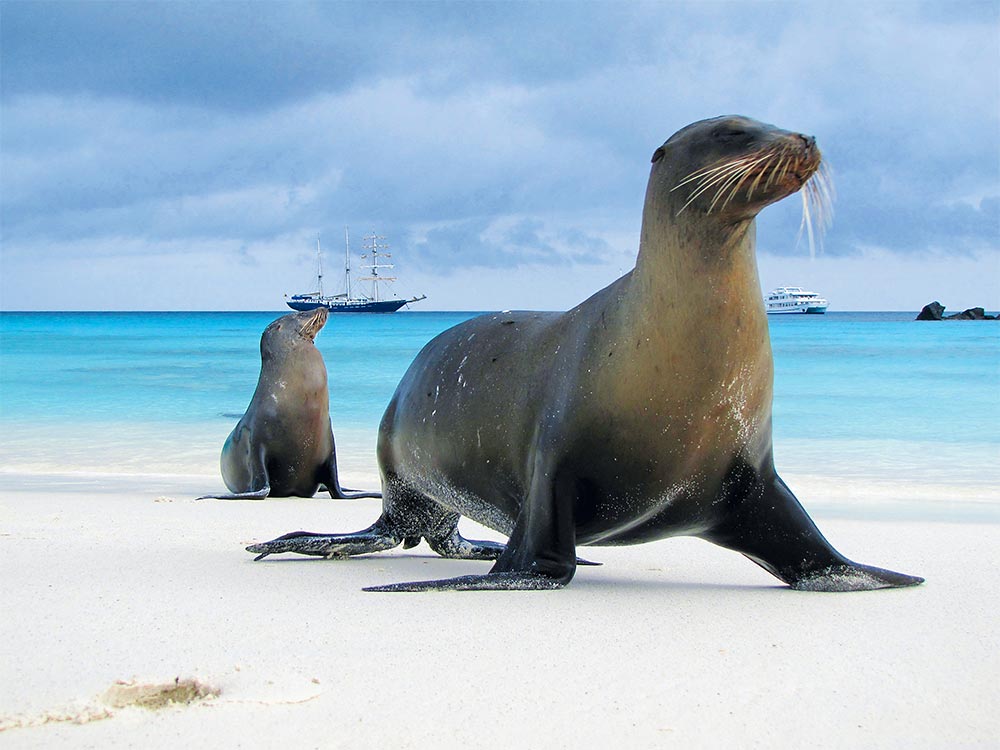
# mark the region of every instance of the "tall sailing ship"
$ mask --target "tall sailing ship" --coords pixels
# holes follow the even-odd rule
[[[319,238],[317,238],[317,291],[286,296],[286,304],[295,311],[306,311],[325,306],[329,312],[374,313],[391,313],[408,304],[426,299],[426,295],[407,299],[393,298],[383,300],[378,284],[395,282],[397,278],[380,274],[380,269],[393,269],[393,264],[380,262],[392,256],[385,251],[389,246],[383,243],[386,238],[373,233],[365,237],[364,248],[367,252],[360,257],[368,262],[359,266],[369,271],[369,275],[361,277],[358,281],[371,283],[371,296],[362,294],[354,295],[352,288],[349,234],[345,228],[345,292],[333,295],[325,295],[323,288],[323,273],[322,254]]]

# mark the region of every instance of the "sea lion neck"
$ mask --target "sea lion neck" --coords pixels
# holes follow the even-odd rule
[[[270,371],[294,367],[296,362],[304,360],[308,362],[311,352],[319,353],[311,339],[299,336],[297,332],[290,332],[281,337],[277,337],[266,342],[262,340],[261,345],[261,355],[262,369]]]
[[[653,201],[644,214],[639,253],[630,284],[633,291],[630,302],[634,319],[645,319],[655,324],[668,318],[701,318],[707,315],[746,315],[758,313],[764,319],[755,253],[755,219],[728,222],[694,213],[678,216],[666,215]]]

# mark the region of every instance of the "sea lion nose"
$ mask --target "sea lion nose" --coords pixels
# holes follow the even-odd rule
[[[802,141],[807,148],[811,149],[815,147],[816,141],[815,137],[811,136],[807,136],[802,134],[798,134],[798,138]]]

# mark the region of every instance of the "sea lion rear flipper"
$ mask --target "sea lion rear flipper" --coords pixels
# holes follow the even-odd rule
[[[435,532],[423,535],[433,551],[444,558],[459,559],[498,560],[505,550],[505,544],[490,541],[465,539],[458,530],[458,521],[461,516],[457,513],[448,513],[437,526]]]
[[[328,489],[333,499],[354,499],[373,498],[378,499],[382,498],[382,493],[371,491],[355,492],[338,487],[335,491]]]
[[[326,463],[320,469],[318,480],[322,484],[321,491],[325,489],[333,499],[341,499],[382,498],[381,492],[367,491],[357,491],[341,487],[339,483],[335,451],[332,451]]]
[[[195,500],[210,499],[240,500],[247,499],[265,499],[270,495],[271,489],[263,446],[254,446],[252,430],[241,421],[224,444],[221,460],[222,477],[230,493],[213,494],[201,496]]]
[[[564,583],[547,576],[521,572],[501,572],[482,575],[469,575],[446,579],[393,584],[362,588],[367,592],[410,592],[443,591],[518,590],[549,590],[564,587]]]
[[[403,536],[390,530],[389,526],[380,518],[374,525],[362,531],[344,534],[325,534],[302,531],[291,532],[268,542],[253,544],[246,547],[247,551],[258,555],[254,561],[260,560],[271,554],[290,553],[326,557],[345,557],[382,551],[396,547],[403,541]]]
[[[916,585],[923,582],[923,578],[855,563],[838,552],[824,537],[785,483],[775,473],[769,481],[763,480],[754,490],[739,498],[734,498],[730,506],[731,512],[722,524],[703,536],[710,541],[740,552],[794,589],[831,592],[868,590]]]
[[[403,583],[371,587],[365,587],[365,591],[384,592],[457,591],[480,590],[540,590],[561,588],[570,582],[576,570],[575,539],[572,511],[573,503],[567,498],[557,496],[558,488],[552,486],[548,473],[538,460],[531,489],[521,509],[509,540],[489,573],[484,575],[470,575],[447,579]]]
[[[206,495],[196,498],[196,500],[209,499],[241,500],[244,499],[264,499],[268,497],[270,492],[270,486],[266,485],[259,490],[240,493],[227,493]]]
[[[456,525],[451,534],[442,540],[427,536],[428,545],[437,553],[443,557],[454,559],[477,559],[481,560],[498,559],[506,548],[504,544],[490,541],[465,539],[459,532]],[[603,564],[576,557],[576,566],[600,566]],[[421,537],[417,537],[411,545],[404,541],[404,548],[408,548],[418,545]]]

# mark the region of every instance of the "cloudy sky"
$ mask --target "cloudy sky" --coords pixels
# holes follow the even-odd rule
[[[630,269],[634,262],[650,154],[678,128],[705,117],[736,112],[815,136],[836,175],[835,220],[815,258],[797,236],[801,204],[793,198],[764,211],[757,224],[762,285],[801,284],[827,294],[835,309],[916,309],[936,297],[951,309],[1000,303],[1000,2],[700,2],[528,3],[8,2],[0,3],[2,239],[0,302],[1,309],[282,309],[282,295],[311,289],[316,235],[322,235],[332,283],[348,225],[355,245],[372,229],[388,237],[397,267],[399,296],[429,295],[416,309],[566,309]]]

